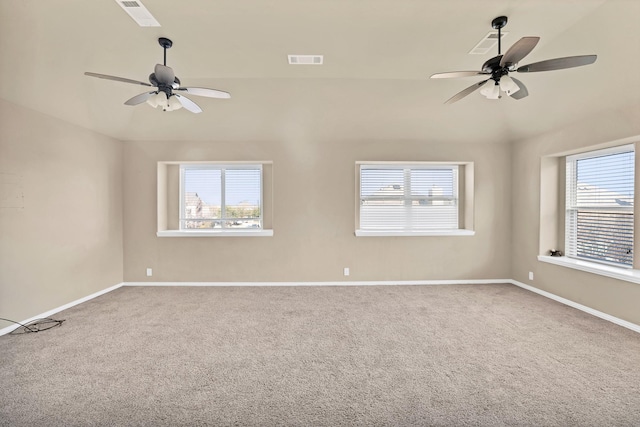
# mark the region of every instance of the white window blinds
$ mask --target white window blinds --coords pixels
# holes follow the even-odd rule
[[[632,267],[633,259],[634,207],[634,149],[632,145],[566,157],[566,198],[565,251],[567,256],[628,267]]]
[[[228,229],[249,228],[262,229],[262,170],[261,165],[239,165],[229,166],[207,165],[181,165],[181,200],[180,229],[209,229],[218,228],[223,230]]]
[[[360,165],[360,197],[359,224],[361,230],[412,231],[458,230],[458,165]]]

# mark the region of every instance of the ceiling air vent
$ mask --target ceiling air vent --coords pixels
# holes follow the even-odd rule
[[[138,0],[115,0],[131,18],[133,18],[139,26],[144,27],[160,27],[159,23],[151,14],[143,4]]]
[[[491,51],[497,45],[498,39],[498,31],[490,31],[468,54],[485,54]],[[508,33],[503,31],[500,38],[503,39]],[[495,49],[495,53],[497,54],[497,49]]]
[[[288,63],[291,65],[323,65],[323,55],[288,55]]]

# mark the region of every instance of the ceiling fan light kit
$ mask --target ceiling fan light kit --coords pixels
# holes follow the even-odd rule
[[[480,93],[488,99],[499,99],[500,95],[500,88],[498,83],[490,79],[485,82],[480,91]]]
[[[164,60],[163,64],[156,64],[153,73],[149,75],[149,83],[125,78],[89,72],[83,73],[88,76],[127,83],[151,87],[156,87],[155,91],[147,92],[137,95],[125,101],[125,105],[138,105],[146,102],[149,105],[154,108],[160,108],[164,111],[174,111],[183,108],[193,113],[199,113],[203,111],[197,104],[185,96],[174,92],[183,92],[192,95],[213,98],[226,99],[230,99],[230,93],[214,89],[193,87],[180,87],[181,82],[175,74],[172,68],[166,65],[166,59],[167,49],[171,48],[173,43],[170,39],[162,37],[157,40],[164,52]]]
[[[505,76],[502,76],[499,82],[500,90],[504,92],[510,96],[520,90],[519,86],[514,82],[512,78],[507,75],[503,75]]]
[[[458,101],[479,89],[481,94],[489,99],[501,99],[500,93],[504,93],[515,99],[521,99],[528,96],[528,90],[522,82],[509,76],[510,72],[524,73],[556,70],[577,67],[591,64],[596,61],[598,55],[587,55],[557,58],[529,64],[518,67],[518,63],[533,50],[539,41],[540,37],[523,37],[508,49],[504,55],[501,54],[501,29],[507,24],[508,18],[504,16],[499,16],[492,20],[491,27],[498,30],[498,55],[486,61],[482,66],[480,71],[458,71],[432,74],[431,78],[435,79],[468,77],[475,76],[484,76],[488,78],[461,91],[445,102],[445,104],[450,104]]]
[[[149,106],[155,108],[161,107],[162,111],[173,111],[179,109],[183,107],[176,95],[173,95],[169,98],[167,98],[167,93],[160,91],[157,93],[154,92],[152,96],[146,101]]]

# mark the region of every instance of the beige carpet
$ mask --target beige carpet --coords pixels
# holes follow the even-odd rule
[[[33,334],[0,337],[0,425],[19,426],[170,426],[183,425],[260,426],[283,425],[316,426],[360,425],[391,426],[577,426],[640,426],[640,335],[511,285],[450,285],[446,286],[167,288],[122,288],[53,316],[67,320],[61,327]]]

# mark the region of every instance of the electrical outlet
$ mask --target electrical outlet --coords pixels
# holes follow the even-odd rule
[[[529,280],[533,281],[534,279],[534,274],[533,272],[529,272]]]
[[[152,275],[152,268],[147,268],[146,271],[146,275],[147,277],[151,277]]]
[[[344,276],[349,276],[350,274],[350,269],[347,267],[345,267],[343,271]]]

